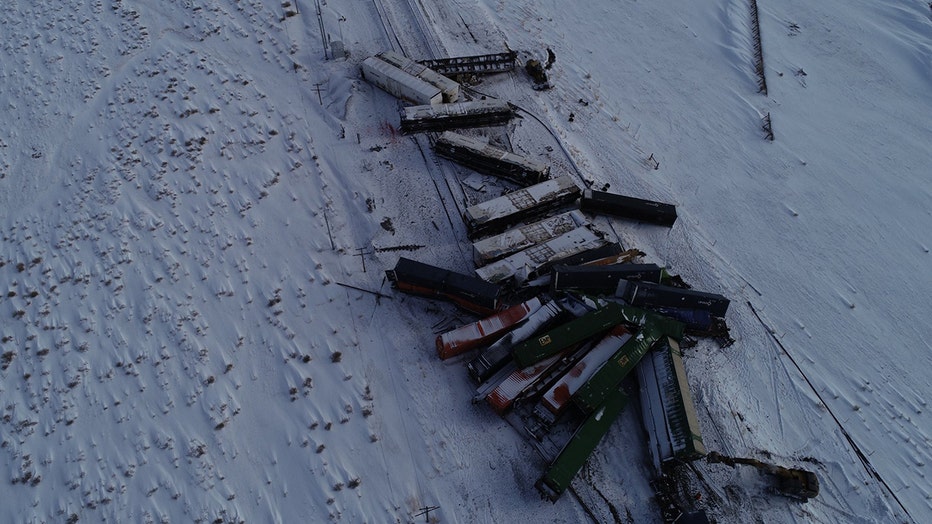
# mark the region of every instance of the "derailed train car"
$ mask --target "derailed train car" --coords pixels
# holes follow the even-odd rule
[[[636,369],[640,388],[641,411],[644,425],[649,435],[649,448],[656,470],[661,472],[661,464],[673,460],[693,460],[705,455],[706,451],[702,438],[678,343],[672,339],[668,338],[660,342],[657,349],[644,357]]]
[[[610,295],[617,291],[618,285],[622,280],[636,280],[660,283],[662,275],[662,268],[654,264],[623,264],[593,265],[589,266],[576,266],[560,265],[554,267],[551,285],[553,291],[575,290],[580,292]]]
[[[477,266],[482,266],[536,245],[546,242],[567,232],[587,224],[587,220],[578,210],[574,210],[510,229],[500,234],[485,238],[473,243],[473,258]]]
[[[571,400],[582,412],[589,413],[595,410],[635,367],[641,359],[657,342],[668,338],[681,339],[683,334],[683,325],[673,320],[648,312],[645,322],[635,337],[629,340],[600,368],[593,375],[577,392]]]
[[[499,415],[504,415],[513,405],[517,401],[525,395],[555,370],[562,367],[563,362],[571,362],[577,360],[585,350],[580,348],[581,344],[574,344],[553,355],[522,368],[515,367],[485,398],[490,407]]]
[[[598,369],[630,339],[632,335],[628,329],[623,326],[619,325],[611,329],[579,361],[543,393],[539,402],[535,408],[533,414],[542,424],[542,428],[548,428],[571,405],[570,399],[592,376]]]
[[[649,350],[659,346],[661,352],[682,335],[682,325],[654,314],[647,313],[638,335],[629,339],[582,384],[570,398],[571,402],[588,417],[579,427],[535,485],[545,497],[555,502],[570,485],[572,480],[625,405],[627,398],[619,389],[622,381],[644,358],[653,359]],[[685,451],[681,456],[685,458],[694,458],[704,453],[697,424],[683,423],[674,415],[676,426],[667,426],[675,431],[680,431],[674,438],[683,435],[689,442],[691,453]],[[685,394],[674,395],[666,391],[670,412],[681,413],[676,403],[688,397],[688,386]],[[543,402],[537,408],[545,413],[544,423],[555,415],[549,406],[544,406]],[[567,399],[561,397],[556,407],[560,410]],[[659,387],[669,387],[669,383],[662,383]],[[545,399],[541,401],[549,402],[554,399]],[[685,384],[685,378],[679,384]]]
[[[467,74],[486,74],[512,71],[515,67],[517,53],[513,51],[508,52],[480,55],[454,57],[425,60],[419,62],[441,74],[449,76]]]
[[[672,227],[677,218],[676,209],[674,205],[643,199],[588,189],[583,194],[580,203],[583,211],[610,215],[642,221],[668,227]]]
[[[442,102],[447,103],[456,102],[459,97],[460,85],[456,82],[430,69],[429,67],[408,58],[392,51],[385,51],[376,56],[383,61],[396,67],[401,70],[434,86],[440,90],[442,94]]]
[[[557,237],[533,246],[476,270],[477,275],[487,281],[497,283],[502,283],[513,280],[520,283],[532,279],[537,275],[548,271],[553,262],[597,248],[607,243],[600,234],[587,227],[580,227],[567,232]]]
[[[535,184],[550,178],[550,166],[506,150],[490,145],[488,141],[446,130],[435,142],[433,146],[438,155],[447,158],[481,173],[503,178],[524,186]]]
[[[394,268],[386,271],[386,276],[398,290],[421,296],[441,298],[451,301],[465,309],[483,315],[489,315],[499,309],[502,288],[473,276],[458,273],[401,257]]]
[[[540,215],[576,200],[581,190],[569,176],[560,176],[529,187],[520,189],[494,199],[468,207],[464,213],[464,219],[470,231],[471,239],[501,231],[508,227]]]
[[[499,125],[507,123],[515,116],[515,111],[512,105],[503,101],[491,99],[446,104],[430,105],[422,105],[403,108],[400,123],[401,131],[406,134],[418,132],[433,131],[442,131],[453,129]]]
[[[467,369],[470,375],[478,382],[486,382],[510,360],[512,351],[515,346],[531,338],[534,334],[551,327],[571,315],[556,300],[550,300],[533,313],[529,315],[521,325],[498,340],[485,349],[475,358],[467,364]]]
[[[519,325],[543,306],[543,302],[536,297],[530,300],[503,310],[481,320],[444,333],[436,338],[436,348],[441,359],[446,359],[491,343]]]
[[[731,301],[719,294],[667,286],[649,282],[622,280],[618,285],[615,295],[631,305],[650,308],[676,308],[698,310],[704,310],[718,317],[724,317]]]
[[[362,76],[367,81],[387,92],[403,100],[416,104],[423,104],[429,107],[435,104],[441,104],[443,100],[443,94],[439,88],[396,67],[375,56],[364,59],[361,65]]]
[[[623,322],[625,318],[621,306],[614,303],[608,303],[604,307],[587,313],[562,325],[556,327],[515,347],[512,352],[512,357],[518,366],[524,368],[561,351],[575,344],[580,343]]]
[[[572,480],[584,465],[590,455],[621,413],[629,399],[622,391],[615,389],[608,397],[578,428],[571,438],[565,445],[536,484],[537,488],[545,498],[553,502],[557,501],[560,497],[570,486]]]

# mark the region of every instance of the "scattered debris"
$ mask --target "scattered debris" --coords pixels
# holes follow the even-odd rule
[[[386,231],[387,231],[393,235],[396,233],[394,226],[390,217],[383,217],[383,219],[380,223],[380,226]]]
[[[463,179],[462,183],[467,187],[475,191],[482,191],[485,187],[486,183],[482,175],[477,173],[473,173]]]
[[[384,298],[393,299],[393,297],[376,291],[373,291],[355,286],[339,282],[336,282],[339,286],[374,295],[379,299]]]
[[[390,246],[388,247],[374,248],[374,252],[379,253],[385,252],[406,251],[415,251],[421,249],[425,247],[424,245],[414,244],[406,244],[404,245]]]

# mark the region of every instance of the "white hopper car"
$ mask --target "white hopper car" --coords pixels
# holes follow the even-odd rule
[[[443,103],[443,95],[440,89],[416,77],[377,57],[368,57],[361,65],[362,75],[364,79],[394,96],[415,104],[431,106]]]
[[[457,101],[459,97],[460,85],[456,82],[430,69],[426,66],[392,51],[385,51],[376,56],[377,57],[409,74],[422,80],[436,87],[441,91],[444,103],[449,103]]]

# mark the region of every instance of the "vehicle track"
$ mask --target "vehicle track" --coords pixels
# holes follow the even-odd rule
[[[773,340],[782,352],[787,357],[829,414],[856,455],[867,473],[881,484],[911,522],[917,522],[897,496],[895,491],[890,487],[870,461],[868,455],[863,452],[861,448],[849,433],[842,422],[831,408],[830,404],[826,402],[819,391],[814,385],[793,356],[784,346],[776,335],[774,330],[765,321],[751,302],[747,301],[748,305],[756,318],[768,332]]]

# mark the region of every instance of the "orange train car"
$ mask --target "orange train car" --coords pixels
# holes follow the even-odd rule
[[[447,359],[486,345],[490,343],[516,327],[529,316],[541,308],[543,304],[539,298],[536,297],[530,300],[508,308],[500,312],[476,322],[463,326],[440,335],[436,339],[436,346],[438,354],[441,359]]]

